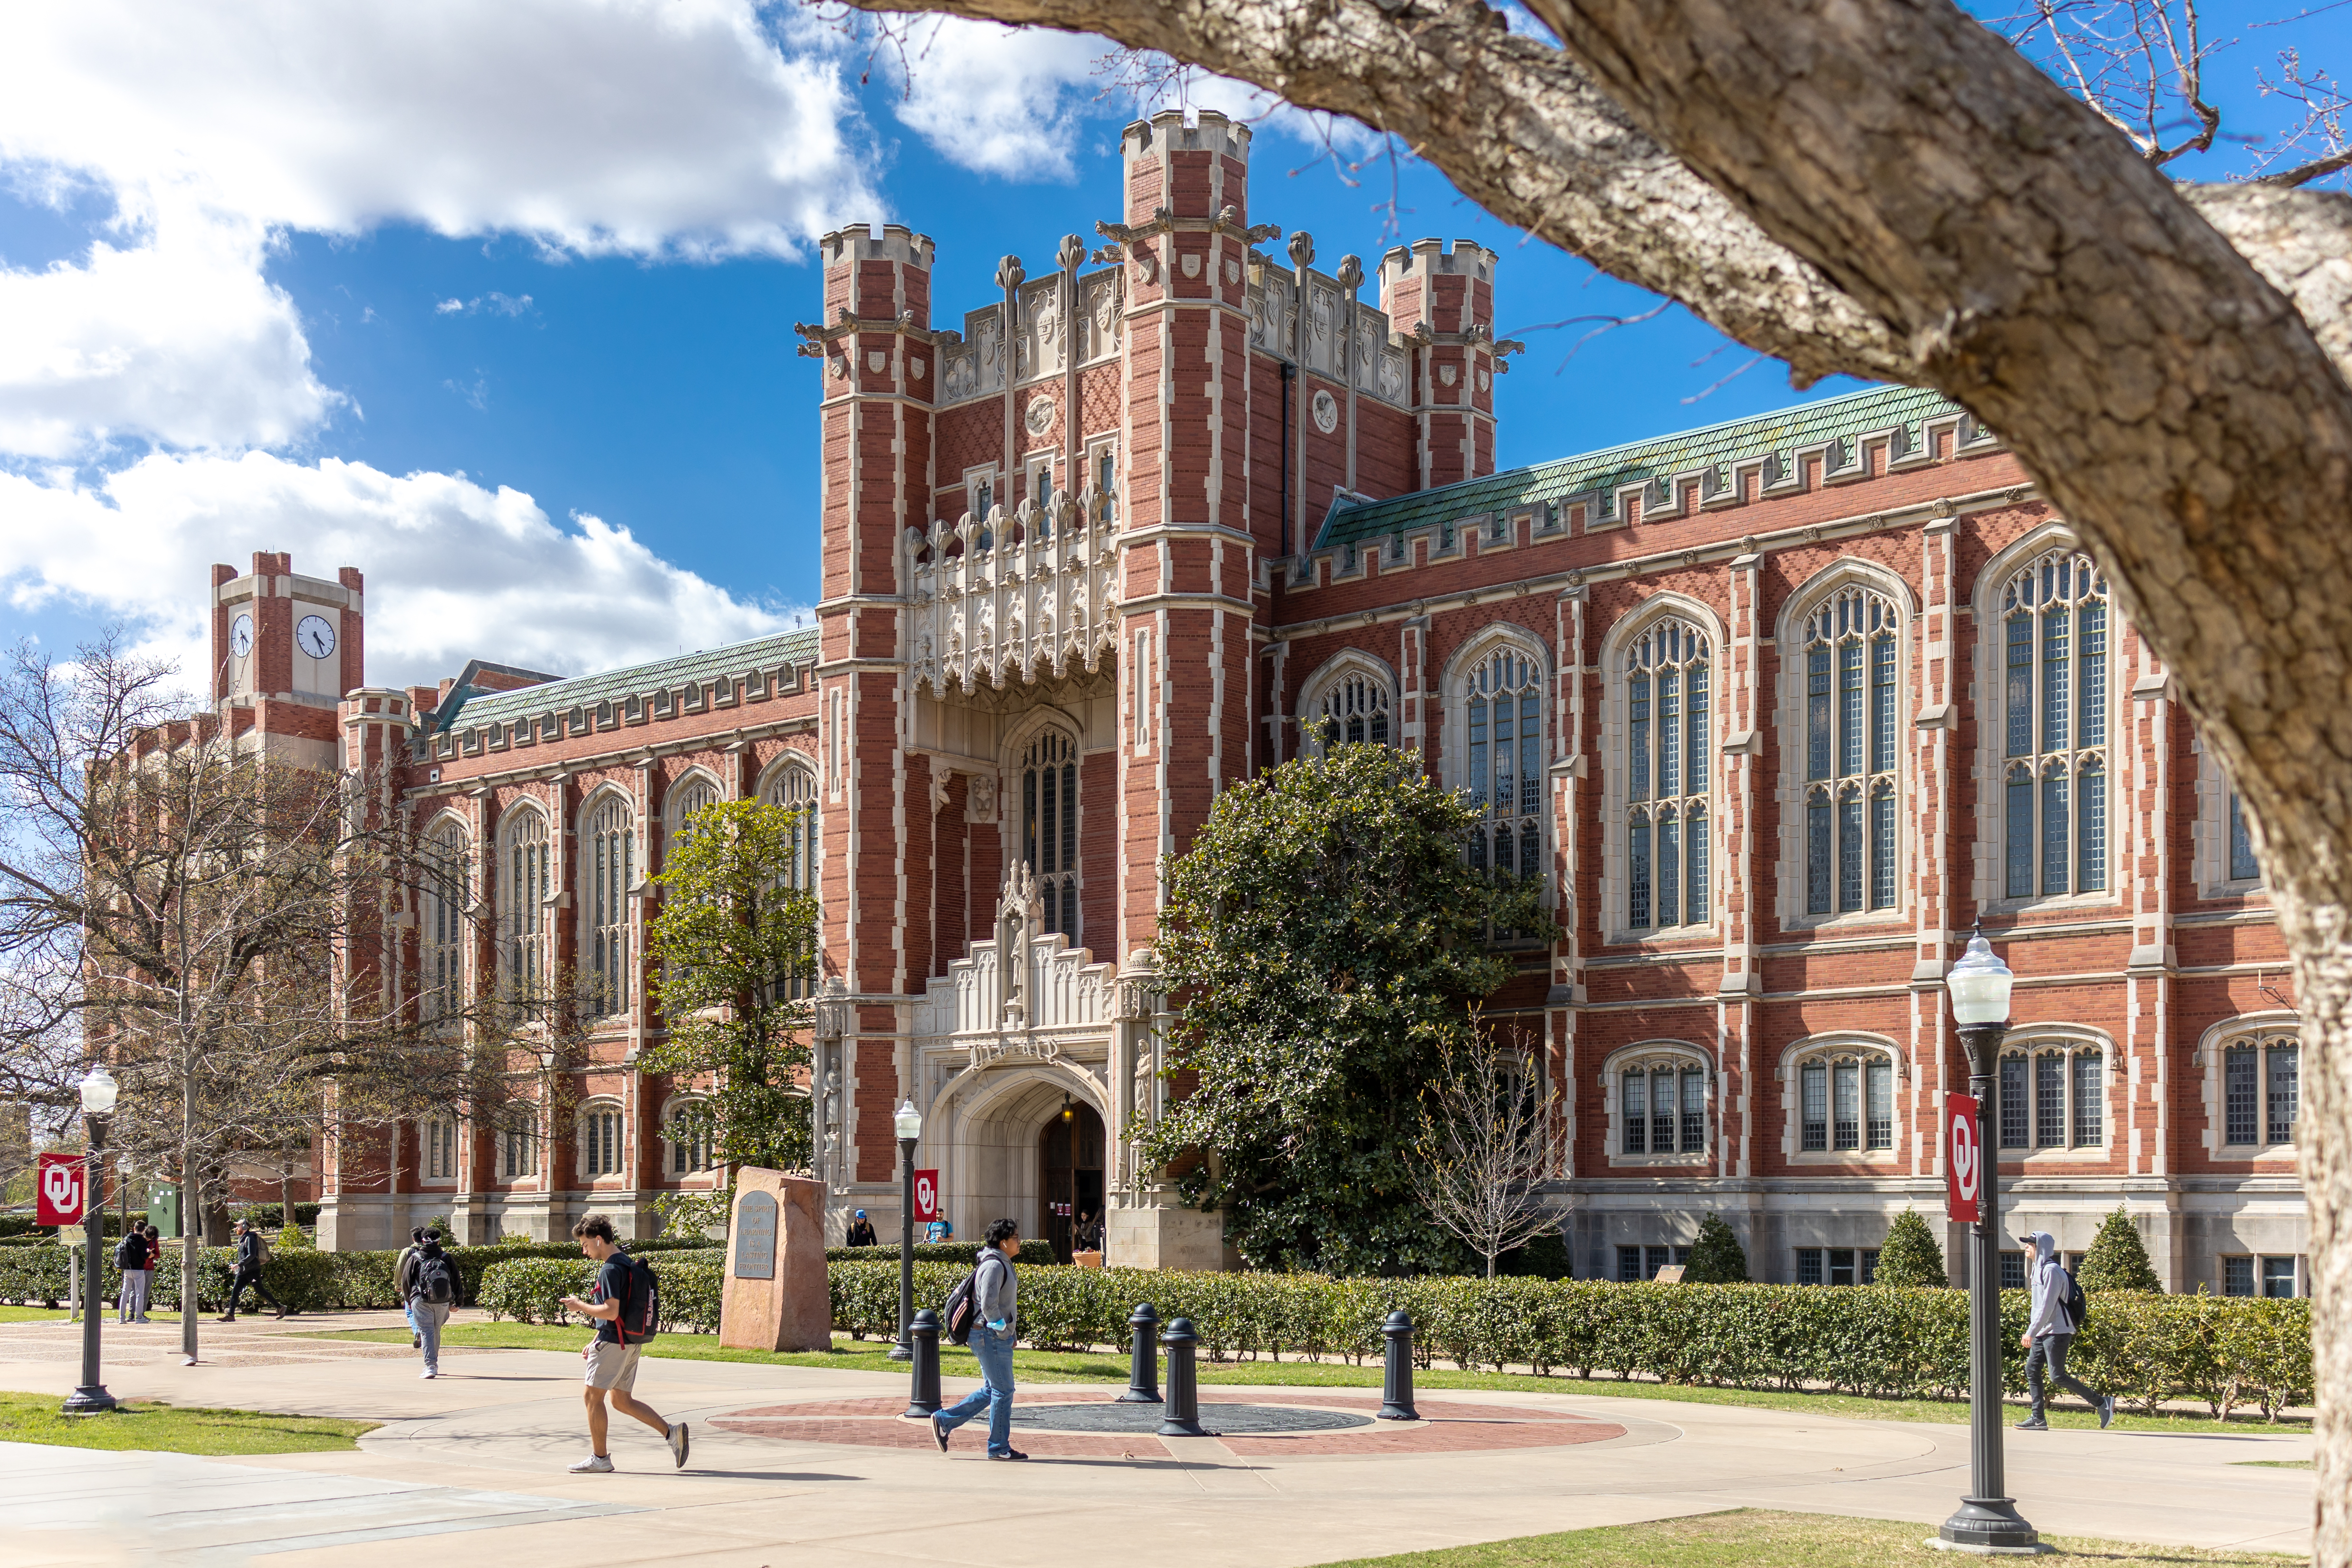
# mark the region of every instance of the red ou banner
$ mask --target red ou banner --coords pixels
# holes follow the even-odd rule
[[[919,1170],[914,1173],[914,1198],[916,1218],[928,1222],[940,1217],[938,1206],[938,1170]]]
[[[42,1152],[37,1157],[37,1224],[47,1226],[78,1225],[85,1216],[85,1163],[82,1156],[60,1152]]]
[[[1979,1221],[1982,1189],[1987,1176],[1987,1163],[1982,1144],[1979,1102],[1971,1096],[1955,1094],[1946,1098],[1946,1161],[1948,1175],[1948,1217],[1954,1222],[1974,1223]]]

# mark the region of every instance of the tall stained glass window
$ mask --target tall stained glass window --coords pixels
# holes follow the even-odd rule
[[[1066,733],[1050,728],[1040,732],[1028,747],[1022,764],[1023,857],[1036,879],[1045,932],[1063,934],[1074,947],[1079,942],[1078,771],[1076,747]]]
[[[1670,616],[1655,623],[1627,647],[1623,667],[1626,731],[1627,925],[1637,931],[1706,924],[1711,919],[1710,805],[1712,770],[1711,649],[1706,636],[1688,621]]]
[[[466,830],[456,822],[445,821],[427,832],[424,847],[422,942],[419,980],[421,1006],[425,1018],[453,1018],[462,1008],[469,874]]]
[[[524,808],[513,813],[506,827],[505,876],[501,895],[507,934],[509,984],[516,993],[534,995],[548,981],[550,963],[546,906],[551,891],[548,821],[539,811]]]
[[[1469,854],[1472,867],[1528,879],[1542,878],[1546,870],[1542,819],[1546,765],[1542,676],[1536,660],[1515,647],[1502,648],[1480,659],[1464,678],[1465,742],[1464,784],[1482,821],[1472,832]]]
[[[1837,591],[1805,621],[1805,878],[1808,913],[1818,916],[1892,908],[1897,896],[1898,655],[1897,620],[1893,605],[1878,595],[1851,587]]]
[[[2109,887],[2107,744],[2108,741],[2110,612],[2107,587],[2086,555],[2062,550],[2050,552],[2019,571],[2004,587],[2000,608],[2003,653],[2002,690],[2004,890],[2009,898],[2049,897],[2104,890]]]
[[[595,805],[588,820],[584,863],[582,868],[588,982],[595,1010],[605,1016],[625,1011],[633,998],[631,923],[628,900],[635,879],[635,816],[626,800],[609,795]]]

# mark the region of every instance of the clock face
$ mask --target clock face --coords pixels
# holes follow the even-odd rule
[[[302,618],[296,629],[297,644],[304,653],[314,658],[323,659],[332,653],[336,645],[335,631],[331,625],[320,616],[310,616]]]
[[[253,644],[253,623],[250,615],[239,615],[232,624],[230,640],[230,647],[233,656],[241,658],[250,654]]]

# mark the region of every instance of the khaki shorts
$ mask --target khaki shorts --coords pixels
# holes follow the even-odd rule
[[[590,1342],[583,1353],[585,1363],[585,1384],[591,1387],[626,1394],[633,1392],[642,1346],[626,1346],[604,1342],[600,1339]]]

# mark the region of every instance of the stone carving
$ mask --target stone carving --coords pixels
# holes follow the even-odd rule
[[[909,674],[941,694],[1061,677],[1078,668],[1093,673],[1115,646],[1116,539],[1108,498],[1088,486],[1076,497],[1057,490],[1042,505],[1025,500],[1009,513],[999,506],[985,518],[906,531],[910,593]]]
[[[1438,378],[1442,386],[1452,387],[1455,383],[1458,376],[1457,367],[1450,364],[1439,366]]]
[[[879,374],[885,368],[887,359],[887,352],[880,350],[870,350],[867,354],[868,372]]]
[[[1055,416],[1055,405],[1054,399],[1045,394],[1036,394],[1030,398],[1024,421],[1032,436],[1044,437],[1053,426]]]
[[[1339,405],[1329,390],[1318,389],[1313,395],[1311,408],[1313,421],[1318,430],[1326,435],[1333,433],[1339,422]]]
[[[1380,356],[1375,390],[1377,395],[1391,403],[1402,403],[1406,389],[1406,373],[1405,357],[1401,351],[1384,350]]]
[[[1196,279],[1200,276],[1202,268],[1202,257],[1197,253],[1187,253],[1181,258],[1181,270],[1187,279]]]
[[[997,816],[997,779],[993,773],[981,773],[971,775],[967,785],[966,821],[971,824],[993,824]]]

